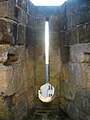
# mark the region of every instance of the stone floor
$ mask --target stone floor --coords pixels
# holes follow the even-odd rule
[[[67,115],[67,114],[60,110],[61,111],[53,111],[55,112],[49,111],[38,111],[36,110],[34,114],[31,116],[29,116],[31,117],[26,120],[71,120]]]

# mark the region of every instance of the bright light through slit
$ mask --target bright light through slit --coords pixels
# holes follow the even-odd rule
[[[34,5],[39,6],[59,6],[61,5],[66,1],[68,0],[30,0]]]
[[[45,64],[49,64],[49,22],[47,20],[45,23]]]

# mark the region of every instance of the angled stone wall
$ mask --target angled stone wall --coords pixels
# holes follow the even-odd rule
[[[35,64],[34,60],[35,50],[35,6],[28,0],[0,0],[0,120],[16,120],[16,119],[20,120],[29,115],[31,110],[35,107],[35,100],[34,102],[35,96],[35,70]]]
[[[90,4],[89,0],[69,0],[59,8],[60,32],[60,49],[62,65],[61,72],[60,77],[61,75],[60,86],[60,95],[61,107],[65,106],[64,107],[64,108],[72,119],[79,120],[89,120],[90,118],[90,112],[89,114],[90,108],[90,84],[90,53],[89,55],[90,51]]]

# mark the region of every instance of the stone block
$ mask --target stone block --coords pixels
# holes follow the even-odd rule
[[[76,0],[78,1],[74,0],[72,1],[73,0],[69,0],[66,2],[66,6],[67,12],[66,10],[67,16],[68,16],[76,14],[79,10],[87,7],[87,1],[83,0]]]
[[[77,30],[78,34],[77,32],[78,35],[79,43],[86,43],[90,42],[90,33],[89,35],[90,27],[90,23],[87,22],[87,23],[77,26]]]
[[[69,49],[66,33],[67,35],[66,31],[61,31],[59,35],[60,35],[60,49],[61,61],[65,62],[69,60],[69,54],[70,50],[69,52],[70,47]]]
[[[88,15],[89,13],[89,12],[87,7],[82,9],[79,11],[79,21],[76,22],[76,24],[82,24],[88,21],[89,19]]]
[[[3,120],[4,119],[5,120],[9,120],[9,112],[7,110],[7,106],[5,105],[3,97],[0,97],[0,119]]]
[[[69,102],[67,109],[67,112],[71,119],[74,120],[78,120],[78,110],[73,102]]]
[[[0,65],[0,74],[1,72],[0,77],[0,93],[3,93],[5,95],[12,95],[14,93],[14,89],[12,84],[13,74],[13,70],[12,66],[7,66],[9,67],[2,65]]]
[[[25,11],[27,11],[27,0],[16,0],[16,4]]]
[[[59,24],[58,17],[54,16],[51,16],[50,18],[49,27],[50,25],[50,30],[51,32],[55,32],[59,31]]]
[[[64,20],[63,18],[62,22],[61,20],[59,24],[60,26],[60,30],[64,30],[64,32],[67,28],[67,25],[66,16]]]
[[[45,31],[45,21],[43,17],[39,17],[41,18],[37,17],[35,21],[35,26],[36,30],[40,30]]]
[[[14,64],[13,67],[13,76],[12,83],[14,87],[14,92],[17,93],[19,91],[21,91],[19,90],[23,88],[23,65],[18,64]],[[18,74],[18,72],[19,72],[19,73]]]
[[[90,87],[90,67],[88,63],[81,63],[83,64],[77,63],[71,63],[70,61],[69,66],[69,76],[68,81],[78,86],[83,86],[81,87],[89,89]]]
[[[83,66],[83,77],[85,81],[85,88],[90,89],[90,65],[88,64],[83,64],[82,68]]]
[[[89,102],[90,96],[90,91],[85,89],[79,88],[77,86],[77,89],[74,102],[75,102],[76,107],[80,110],[78,111],[81,111],[87,114],[87,116],[90,115],[90,100]]]
[[[7,52],[8,47],[11,47],[8,45],[0,45],[0,64],[3,64],[7,61],[8,57],[8,50]]]
[[[68,0],[66,3],[66,7],[67,11],[66,10],[67,16],[71,16],[71,15],[76,13],[79,9],[79,5],[77,1],[73,0],[72,2],[72,0]]]
[[[82,111],[88,113],[86,114],[90,115],[90,90],[84,90],[83,93],[83,107]]]
[[[35,17],[32,15],[27,15],[27,20],[26,25],[31,28],[34,29],[35,27]]]
[[[75,106],[78,108],[76,109],[80,109],[78,110],[81,111],[83,110],[83,89],[81,87],[77,87],[76,90],[75,98],[74,100]]]
[[[84,24],[84,23],[88,22],[89,18],[88,13],[89,15],[89,11],[88,8],[84,8],[80,10],[75,14],[68,16],[67,17],[67,22],[68,20],[67,24],[68,22],[67,26],[70,27],[75,26],[80,24]]]
[[[90,55],[89,56],[90,50],[90,44],[86,43],[82,44],[78,44],[70,46],[70,59],[72,62],[85,63],[89,63]]]
[[[45,39],[45,35],[44,31],[39,30],[41,31],[37,30],[36,33],[36,58],[39,58],[41,55],[41,59],[45,60],[45,55],[44,57],[45,53],[45,42],[44,37]]]
[[[64,64],[66,63],[62,64],[61,68],[59,69],[61,69],[61,73],[62,79],[64,79],[67,83],[68,81],[68,79],[69,67],[68,63]]]
[[[22,52],[22,49],[21,48],[23,47],[19,46],[11,46],[7,49],[8,53],[8,60],[6,61],[6,65],[10,64],[14,65],[12,64],[15,64],[15,62],[21,62],[20,58],[19,57],[20,54],[18,53]],[[24,56],[24,51],[23,54]],[[23,59],[23,57],[21,58]],[[22,57],[22,54],[21,55]],[[25,60],[23,60],[23,61],[24,61]]]
[[[80,45],[74,45],[70,46],[70,60],[73,62],[81,62],[82,64],[83,60],[84,52],[85,46],[81,44],[82,45],[78,44]],[[88,43],[87,46],[88,48]]]
[[[21,120],[25,117],[27,117],[27,105],[26,101],[27,103],[26,99],[26,95],[25,94],[21,94],[21,95],[17,97],[17,100],[16,103],[17,101],[16,105],[17,103],[15,114],[16,112],[15,117],[16,118],[17,118]],[[23,115],[22,116],[22,114],[23,114]]]
[[[84,112],[83,112],[79,110],[77,116],[78,116],[78,120],[85,120],[89,120],[90,118],[90,116]],[[89,118],[89,119],[88,119],[88,118]]]
[[[7,44],[5,43],[10,44],[15,44],[17,37],[17,23],[11,20],[5,19],[0,19],[0,43],[4,43]]]
[[[34,48],[35,42],[35,33],[33,29],[28,27],[26,27],[26,36],[25,34],[26,38],[25,36],[26,40],[25,38],[26,42],[25,40],[26,46],[26,47],[30,48],[30,47]]]
[[[4,2],[7,1],[11,4],[16,4],[16,0],[0,0],[0,2]]]
[[[0,17],[7,17],[7,18],[15,19],[15,5],[13,4],[13,2],[11,2],[11,0],[10,1],[7,1],[6,0],[2,2],[0,2]],[[12,1],[13,1],[13,0]]]
[[[56,49],[57,50],[58,49],[59,51],[60,42],[59,37],[59,33],[57,32],[51,32],[50,30],[50,41],[49,39],[50,43],[51,46],[49,47],[52,49]],[[59,52],[58,50],[56,54]],[[44,36],[43,34],[42,38]],[[54,50],[53,51],[54,53]],[[56,52],[56,51],[55,50],[55,52]]]
[[[77,85],[80,86],[85,87],[85,79],[86,81],[85,76],[83,76],[84,70],[83,72],[84,69],[81,64],[77,63],[71,63],[70,61],[69,66],[69,75],[68,80],[69,82],[75,84],[73,85]]]
[[[66,93],[65,95],[66,89],[66,81],[61,78],[60,81],[60,95],[61,97],[65,97]]]
[[[25,44],[25,36],[26,30],[25,26],[21,25],[23,24],[18,24],[17,29],[18,27],[17,31],[18,29],[17,34],[18,38],[17,39],[16,44],[23,45]]]
[[[60,97],[60,108],[61,108],[66,111],[67,111],[69,101],[67,101],[64,97]]]
[[[37,7],[36,8],[36,12],[35,10],[36,14],[36,17],[40,18],[41,17],[45,17],[46,15],[50,15],[49,14],[48,10],[49,8],[45,6],[46,7],[39,6]]]
[[[70,100],[74,100],[76,92],[76,86],[74,84],[70,83],[66,83],[66,84],[65,97]]]
[[[25,11],[21,9],[17,6],[15,6],[15,17],[18,22],[24,25],[26,25],[26,17],[27,15]]]
[[[77,28],[75,27],[71,28],[68,28],[66,32],[67,32],[66,36],[67,38],[66,37],[68,44],[69,45],[77,44],[78,43],[77,34]]]
[[[40,30],[37,30],[36,33],[36,44],[39,45],[43,45],[44,48],[44,41],[45,35],[44,31]]]

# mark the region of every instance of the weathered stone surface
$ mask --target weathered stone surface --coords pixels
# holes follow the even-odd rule
[[[0,2],[0,17],[7,17],[13,19],[15,19],[15,3],[12,2],[16,2],[14,0],[10,1],[12,0],[8,1],[5,0],[5,1]]]
[[[16,44],[23,45],[25,44],[25,36],[26,30],[25,26],[21,25],[23,24],[18,24],[17,29],[18,30],[17,33],[18,38],[17,39]]]
[[[86,22],[90,19],[89,18],[87,12],[88,14],[88,8],[83,8],[83,9],[78,12],[78,13],[71,16],[68,16],[68,23],[69,23],[68,27],[74,26],[85,23]]]
[[[83,69],[83,77],[85,85],[85,88],[90,89],[90,65],[88,64],[84,64],[82,65]]]
[[[65,31],[67,26],[66,17],[61,21],[59,21],[60,23],[59,22],[60,26],[60,30],[63,31],[61,30]]]
[[[29,13],[31,15],[35,15],[36,10],[36,6],[34,6],[32,2],[28,0],[27,1],[27,13]]]
[[[42,6],[44,7],[40,6],[36,6],[36,10],[35,13],[36,11],[36,16],[41,17],[45,17],[53,15],[56,16],[58,15],[58,7],[56,6],[52,7],[54,6]]]
[[[59,17],[58,15],[60,21],[64,20],[66,16],[66,9],[65,11],[66,4],[61,5],[63,6],[58,7],[58,13]]]
[[[7,43],[11,44],[15,44],[15,42],[17,38],[17,26],[16,22],[15,22],[11,20],[5,19],[0,19],[0,43],[2,43],[7,44]]]
[[[60,45],[59,40],[59,36],[58,32],[54,32],[50,31],[49,35],[50,33],[50,37],[49,38],[51,39],[49,39],[51,47],[50,45],[50,47],[52,50],[53,48],[56,53],[57,54],[59,55],[59,47]],[[56,51],[57,49],[57,52]]]
[[[51,16],[49,22],[50,31],[55,32],[59,31],[59,24],[58,17],[54,16]]]
[[[78,120],[78,110],[74,104],[73,102],[70,102],[68,103],[67,112],[70,117],[70,118],[75,120],[76,118]]]
[[[64,81],[65,80],[67,83],[68,81],[68,79],[69,67],[68,63],[64,64],[66,63],[62,63],[61,66],[60,70],[61,68],[60,73],[60,75]]]
[[[17,97],[17,103],[16,112],[16,116],[15,117],[20,119],[21,120],[25,117],[27,116],[27,108],[26,95],[25,94],[21,94],[21,95]],[[23,116],[22,114],[23,112]]]
[[[15,6],[15,17],[18,22],[24,24],[22,25],[26,25],[26,12],[17,6]]]
[[[73,0],[68,0],[66,3],[66,7],[67,11],[66,11],[69,16],[78,12],[79,10],[87,7],[87,1],[83,0],[82,1],[80,0],[75,1],[77,0],[75,0],[71,1]]]
[[[36,58],[38,59],[39,58],[41,60],[45,60],[45,51],[44,53],[45,49],[44,42],[45,44],[44,39],[45,36],[44,31],[38,31],[37,29],[36,34]],[[44,63],[45,63],[45,62],[44,61]]]
[[[9,114],[7,110],[7,108],[4,102],[4,100],[1,96],[0,98],[0,118],[1,120],[5,119],[8,120],[9,118]]]
[[[43,17],[36,17],[36,19],[35,26],[36,30],[40,30],[44,31],[45,29],[45,21]]]
[[[0,65],[0,74],[1,72],[0,77],[0,93],[3,93],[5,95],[9,95],[13,94],[14,90],[12,83],[13,71],[13,70],[12,66],[7,67],[3,65]]]
[[[84,120],[82,119],[87,120],[89,120],[90,119],[90,115],[86,114],[85,112],[79,111],[78,112],[78,119],[80,120]]]
[[[60,31],[60,44],[59,42],[60,46],[60,51],[61,61],[65,62],[69,61],[69,55],[70,51],[69,50],[70,48],[68,44],[66,33],[66,31]]]
[[[27,11],[27,0],[16,0],[16,4],[25,11]]]
[[[34,29],[27,27],[26,28],[25,39],[25,43],[26,47],[31,48],[33,48],[34,51],[35,43],[35,33]],[[32,55],[34,55],[33,53]],[[31,51],[30,50],[30,52],[31,52]],[[31,55],[31,57],[32,57],[32,56]]]
[[[90,100],[89,102],[90,97],[89,93],[90,91],[88,90],[87,90],[80,88],[77,87],[75,98],[74,102],[75,102],[76,107],[81,111],[88,114],[89,116],[90,114],[89,110],[90,112]],[[87,115],[86,114],[86,116],[87,116]]]
[[[77,35],[78,34],[79,43],[86,43],[90,42],[90,33],[89,35],[90,27],[90,23],[88,22],[86,23],[81,25],[77,27],[78,31]]]
[[[0,64],[0,100],[3,100],[1,101],[0,102],[0,119],[10,120],[14,120],[18,119],[19,120],[23,119],[23,117],[27,116],[28,110],[30,115],[31,108],[32,110],[35,106],[35,94],[36,96],[35,89],[35,67],[34,63],[35,53],[35,32],[34,27],[35,23],[34,12],[35,14],[34,5],[28,0],[6,0],[0,0],[0,44],[3,44],[1,45],[0,46],[0,62],[2,62],[2,64]],[[27,11],[27,1],[30,2],[29,10]],[[27,14],[27,13],[28,11],[28,16],[30,16],[28,19]],[[33,30],[32,28],[33,26]]]
[[[0,63],[2,63],[2,64],[6,62],[8,58],[8,53],[7,49],[11,46],[7,45],[0,45]]]
[[[34,29],[35,27],[35,17],[32,15],[27,15],[27,21],[26,25],[29,27]]]
[[[90,58],[89,60],[90,57],[89,52],[90,54],[90,44],[86,43],[82,44],[78,44],[70,46],[70,59],[72,62],[76,62],[80,63],[78,62],[83,63],[89,63]]]
[[[75,101],[75,105],[77,108],[78,109],[82,111],[83,109],[83,89],[81,87],[77,87],[75,96],[74,103]]]
[[[7,1],[11,4],[16,4],[16,0],[0,0],[0,2],[4,2]]]
[[[89,90],[84,90],[83,93],[83,110],[81,111],[88,113],[86,114],[90,115],[90,90],[88,89]]]
[[[65,95],[66,89],[66,81],[62,79],[60,79],[60,96],[63,98],[65,98],[66,93]],[[62,99],[61,98],[61,100],[62,100]]]
[[[74,84],[80,86],[85,87],[86,81],[86,75],[83,73],[85,73],[85,69],[84,64],[74,63],[70,62],[69,65],[69,77],[68,78],[69,82],[73,83]]]
[[[65,95],[66,93],[65,97],[70,100],[74,100],[76,92],[76,86],[75,85],[70,83],[66,83],[66,88]]]
[[[68,28],[66,32],[67,34],[66,33],[67,37],[67,39],[66,37],[68,45],[78,44],[76,43],[78,43],[77,34],[77,28],[75,27],[73,28]]]

